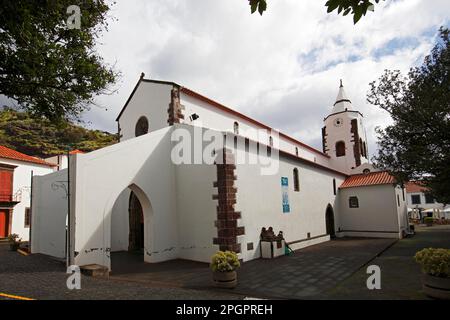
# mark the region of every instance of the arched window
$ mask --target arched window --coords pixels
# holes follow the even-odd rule
[[[269,144],[272,148],[273,146],[273,139],[271,135],[269,138]]]
[[[295,149],[295,153],[298,158],[299,155],[299,151],[297,146]]]
[[[339,157],[345,156],[346,152],[345,142],[344,141],[340,141],[336,143],[336,156]]]
[[[149,128],[149,124],[148,120],[145,116],[141,116],[143,117],[140,117],[136,124],[135,129],[135,136],[137,137],[148,133]]]
[[[294,189],[294,191],[300,191],[299,182],[299,173],[297,168],[294,168],[293,173]]]
[[[238,135],[239,133],[239,124],[238,122],[234,122],[234,134]]]
[[[336,195],[337,193],[336,179],[334,177],[333,182],[333,194]]]

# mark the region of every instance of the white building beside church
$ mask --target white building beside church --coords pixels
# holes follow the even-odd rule
[[[51,163],[35,157],[30,156],[0,145],[0,238],[5,238],[12,234],[17,234],[24,242],[29,240],[31,217],[31,200],[31,183],[32,175],[45,175],[54,171],[55,165]]]
[[[144,262],[158,262],[178,258],[206,262],[218,250],[233,250],[245,261],[260,257],[259,237],[262,227],[273,227],[275,232],[282,231],[286,240],[294,250],[326,241],[335,236],[402,237],[408,226],[404,192],[386,172],[376,172],[368,162],[367,143],[362,114],[355,110],[341,83],[337,100],[324,122],[323,135],[323,151],[317,150],[264,124],[176,83],[145,79],[142,75],[118,117],[120,143],[86,154],[75,154],[70,157],[68,168],[49,175],[34,178],[32,251],[68,259],[69,264],[85,265],[96,264],[111,268],[112,251],[141,250]],[[59,180],[61,188],[52,188]],[[214,161],[205,161],[206,155]]]

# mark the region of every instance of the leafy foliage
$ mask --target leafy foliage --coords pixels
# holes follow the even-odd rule
[[[328,0],[325,5],[327,8],[327,12],[330,13],[337,9],[339,15],[341,13],[345,16],[349,14],[349,13],[353,15],[353,20],[355,24],[361,19],[361,17],[366,15],[367,11],[374,11],[374,5],[373,1],[378,4],[381,0]],[[266,0],[249,0],[252,15],[257,9],[261,16],[267,8],[267,4]]]
[[[349,13],[353,15],[353,20],[355,25],[361,18],[361,17],[366,15],[367,11],[374,11],[374,3],[369,0],[328,0],[325,5],[328,8],[326,12],[330,13],[337,9],[339,15],[342,11],[343,16],[349,15]],[[376,4],[381,0],[374,0]]]
[[[94,102],[95,95],[109,92],[108,87],[114,83],[118,74],[110,67],[105,64],[102,58],[95,53],[95,43],[102,30],[107,29],[107,15],[109,8],[105,0],[0,0],[0,93],[17,101],[18,106],[38,116],[43,116],[54,121],[63,119],[78,118],[81,112]],[[68,29],[67,21],[71,15],[66,12],[70,5],[79,5],[81,12],[81,29]]]
[[[210,266],[213,271],[224,272],[233,271],[240,267],[240,262],[239,262],[237,254],[233,252],[229,251],[218,251],[217,253],[213,255],[212,260]]]
[[[52,123],[46,118],[33,116],[29,113],[16,111],[11,109],[5,108],[0,113],[0,144],[26,154],[42,157],[47,157],[59,154],[65,154],[67,151],[77,149],[87,152],[95,150],[118,142],[117,135],[95,130],[89,130],[66,121],[59,122],[56,124]]]
[[[415,258],[416,262],[420,264],[423,272],[433,276],[440,277],[450,277],[450,249],[427,248],[423,249],[416,253]]]
[[[385,110],[392,116],[393,124],[382,130],[378,127],[377,132],[379,136],[379,150],[374,159],[376,165],[381,168],[391,170],[400,181],[415,180],[421,180],[425,186],[431,190],[431,195],[441,203],[450,203],[450,79],[450,65],[449,30],[441,27],[439,41],[432,50],[431,54],[426,57],[422,66],[411,69],[407,76],[403,76],[399,71],[392,71],[386,70],[377,82],[371,82],[367,100],[368,102]]]

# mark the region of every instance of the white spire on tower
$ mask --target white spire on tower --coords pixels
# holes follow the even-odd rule
[[[332,111],[333,115],[335,113],[343,112],[347,110],[352,110],[352,104],[350,100],[348,98],[345,92],[343,84],[341,79],[340,81],[340,85],[338,94],[334,105]]]

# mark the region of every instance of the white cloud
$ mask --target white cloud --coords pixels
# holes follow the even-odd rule
[[[142,71],[149,77],[177,82],[265,122],[320,149],[320,136],[323,117],[330,111],[337,92],[339,79],[343,78],[347,92],[354,104],[366,117],[367,132],[372,153],[375,148],[374,126],[385,126],[389,121],[388,114],[365,103],[368,83],[378,78],[385,69],[399,69],[406,72],[410,66],[421,62],[432,46],[439,26],[448,23],[449,0],[392,0],[376,7],[375,13],[370,13],[354,27],[351,18],[326,13],[325,1],[269,0],[268,10],[263,16],[251,15],[246,0],[213,1],[209,0],[134,0],[117,2],[112,12],[119,20],[110,24],[110,31],[104,35],[98,51],[122,72],[123,77],[117,86],[119,90],[117,95],[98,98],[101,104],[108,107],[108,111],[94,107],[84,115],[94,128],[116,131],[115,118],[125,102]],[[394,48],[388,47],[395,39],[410,39],[409,45]]]

